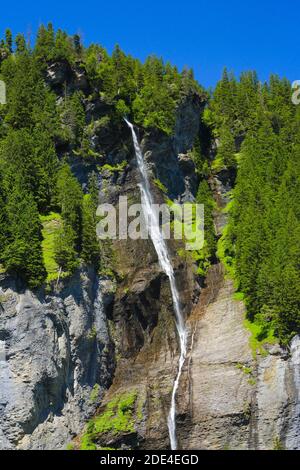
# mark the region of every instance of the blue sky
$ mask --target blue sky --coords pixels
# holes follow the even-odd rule
[[[261,80],[266,80],[271,72],[287,77],[292,81],[300,78],[300,69],[299,65],[300,45],[299,25],[300,19],[300,2],[296,0],[254,0],[250,1],[234,0],[180,0],[153,0],[148,2],[141,0],[81,0],[80,2],[51,0],[51,2],[23,1],[14,0],[13,2],[2,2],[0,17],[0,30],[3,34],[6,27],[10,27],[14,33],[32,31],[33,36],[39,24],[53,21],[54,27],[65,29],[70,35],[80,31],[86,45],[92,42],[99,42],[110,51],[117,42],[125,52],[143,60],[148,54],[154,53],[175,64],[180,68],[186,65],[193,68],[197,79],[206,87],[215,85],[225,65],[237,73],[244,70],[256,69]]]

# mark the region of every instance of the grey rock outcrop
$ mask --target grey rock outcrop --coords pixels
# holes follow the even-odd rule
[[[109,336],[106,318],[104,314],[102,289],[107,290],[107,286],[101,284],[93,273],[80,272],[76,274],[58,296],[38,296],[27,290],[19,292],[9,280],[1,286],[0,337],[2,344],[2,352],[0,364],[0,449],[57,449],[64,448],[74,435],[80,431],[85,421],[95,411],[95,403],[103,395],[103,391],[109,386],[114,366],[112,348]]]
[[[290,353],[276,345],[269,346],[268,354],[258,354],[255,359],[249,343],[251,333],[244,327],[245,309],[243,303],[233,299],[234,288],[231,280],[225,280],[221,266],[217,265],[212,268],[207,279],[207,287],[201,294],[199,303],[189,320],[189,325],[191,340],[191,350],[178,398],[179,415],[178,420],[178,433],[182,449],[273,449],[279,446],[288,449],[300,449],[299,437],[300,403],[299,395],[300,337],[295,337],[292,342]]]

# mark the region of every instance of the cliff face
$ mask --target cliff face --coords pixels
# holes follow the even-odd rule
[[[118,274],[118,284],[92,271],[78,271],[71,279],[60,282],[48,296],[43,290],[35,294],[5,275],[0,279],[0,449],[51,449],[64,448],[76,435],[81,433],[87,420],[92,417],[108,389],[104,402],[114,393],[138,387],[137,392],[144,394],[141,434],[136,437],[136,445],[144,439],[149,427],[158,430],[160,425],[164,426],[164,434],[150,437],[149,446],[167,447],[166,417],[177,360],[176,356],[177,346],[173,318],[173,309],[168,280],[159,266],[151,240],[115,241],[108,254],[108,264],[112,262]],[[192,99],[186,105],[194,119],[189,131],[175,139],[162,136],[148,136],[143,140],[149,166],[157,177],[160,166],[157,162],[167,151],[170,161],[165,167],[167,172],[172,169],[173,175],[180,183],[180,189],[176,188],[178,198],[189,191],[189,178],[195,180],[194,164],[188,155],[184,156],[189,162],[187,170],[180,166],[177,151],[178,144],[183,152],[190,148],[198,128],[200,103]],[[110,164],[114,164],[126,157],[128,165],[118,172],[102,171],[99,192],[99,201],[117,204],[119,195],[127,195],[131,202],[141,200],[137,184],[137,171],[132,149],[128,153],[120,151],[119,147],[106,148],[105,160]],[[171,249],[186,314],[190,312],[195,290],[195,281],[191,268],[177,256],[175,245]],[[86,183],[89,173],[96,167],[74,157],[72,164],[74,172],[82,183]],[[156,202],[163,202],[163,193],[153,185]],[[151,388],[156,390],[152,405],[147,401]],[[51,77],[56,77],[55,86],[60,82],[57,70]],[[157,403],[161,400],[165,402],[157,409]],[[184,119],[179,109],[179,120]],[[97,111],[91,109],[94,118]],[[162,364],[158,368],[158,356]],[[131,144],[129,130],[127,137]]]
[[[110,247],[118,281],[114,282],[91,271],[78,271],[71,279],[60,283],[51,294],[30,292],[3,275],[0,284],[0,449],[62,449],[79,434],[86,442],[100,447],[162,449],[169,448],[167,422],[172,388],[177,369],[179,352],[169,282],[160,267],[151,240],[118,240]],[[250,334],[244,327],[244,304],[233,299],[234,287],[219,264],[213,266],[201,291],[191,262],[178,256],[179,245],[171,242],[169,247],[189,331],[188,352],[177,396],[177,431],[180,449],[266,449],[280,444],[288,448],[300,448],[300,338],[294,338],[290,353],[270,344],[267,356],[258,355],[254,360],[249,343]],[[175,137],[168,137],[153,133],[140,135],[149,171],[166,186],[170,197],[181,201],[193,200],[198,182],[193,161],[188,154],[197,133],[202,104],[197,96],[189,96],[178,110]],[[136,167],[128,129],[124,128],[124,134],[129,143],[127,150],[114,145],[107,136],[99,135],[95,124],[94,140],[96,148],[106,142],[105,161],[111,165],[119,164],[126,158],[128,164],[117,171],[106,170],[101,173],[99,201],[117,204],[119,195],[127,195],[131,202],[140,201]],[[219,208],[223,207],[231,184],[227,174],[211,181]],[[73,171],[84,186],[94,165],[74,158],[72,162]],[[111,420],[105,412],[126,406],[130,412],[127,423]],[[87,104],[87,114],[96,121],[102,112],[100,102]],[[54,87],[60,87],[62,70],[54,68],[49,71],[49,79]],[[88,87],[80,71],[76,71],[81,78],[71,75],[69,86]],[[216,210],[215,223],[218,234],[226,222],[222,212]],[[97,426],[89,434],[84,426],[95,414]],[[156,202],[163,202],[163,193],[153,184],[152,189]]]
[[[234,290],[232,281],[225,279],[222,267],[218,264],[211,269],[207,278],[207,286],[201,294],[199,303],[189,320],[191,336],[191,350],[177,403],[182,417],[177,427],[182,449],[272,449],[279,445],[287,449],[299,449],[299,371],[300,337],[294,337],[289,355],[277,345],[267,346],[268,354],[264,356],[259,355],[254,359],[249,343],[250,334],[243,325],[245,313],[243,303],[233,299]]]
[[[2,281],[0,293],[1,304],[0,317],[0,334],[2,350],[0,368],[1,377],[0,398],[0,449],[16,448],[25,449],[63,448],[76,433],[80,432],[86,419],[95,409],[95,403],[103,394],[103,390],[109,386],[114,366],[114,359],[112,345],[109,338],[104,309],[105,299],[109,300],[111,286],[105,281],[101,281],[91,272],[79,272],[57,296],[36,295],[30,291],[19,288],[9,279]]]
[[[277,448],[300,449],[299,414],[300,337],[295,337],[291,344],[290,351],[284,350],[277,345],[265,345],[265,349],[254,355],[250,343],[251,333],[244,326],[245,310],[243,302],[235,300],[233,282],[225,276],[223,266],[218,264],[211,267],[206,279],[206,286],[202,291],[197,305],[188,320],[188,326],[190,333],[190,352],[186,365],[178,400],[180,419],[178,419],[178,431],[181,447],[187,449],[270,449]],[[228,201],[228,192],[231,188],[232,174],[222,174],[211,179],[211,183],[218,208],[215,214],[216,231],[219,235],[226,222],[226,215],[220,211]]]

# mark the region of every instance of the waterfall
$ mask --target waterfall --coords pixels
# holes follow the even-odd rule
[[[177,450],[176,425],[176,394],[178,387],[183,365],[186,357],[187,335],[184,318],[181,310],[178,290],[176,284],[174,273],[167,246],[160,229],[159,225],[159,221],[156,213],[153,209],[153,201],[146,167],[144,161],[143,156],[133,125],[125,119],[126,122],[131,130],[138,167],[141,177],[141,182],[139,186],[141,193],[142,204],[148,230],[157,254],[160,265],[163,270],[169,279],[175,315],[176,324],[180,345],[180,355],[177,375],[173,386],[170,410],[168,417],[168,425],[171,449]]]

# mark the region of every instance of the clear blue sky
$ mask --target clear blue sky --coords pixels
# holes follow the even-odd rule
[[[266,80],[271,72],[287,77],[292,81],[300,78],[299,58],[300,54],[300,36],[299,32],[300,12],[300,0],[223,0],[172,0],[153,0],[148,2],[141,0],[88,0],[74,1],[54,0],[46,2],[12,0],[12,2],[2,2],[0,14],[0,30],[3,34],[6,27],[11,27],[13,33],[30,31],[34,34],[39,24],[52,21],[55,28],[65,29],[70,35],[81,31],[85,45],[91,42],[99,42],[110,51],[117,42],[125,52],[143,60],[149,53],[154,53],[175,64],[180,68],[186,65],[193,68],[197,79],[205,86],[213,86],[219,78],[224,65],[238,73],[243,70],[256,69],[262,80]]]

